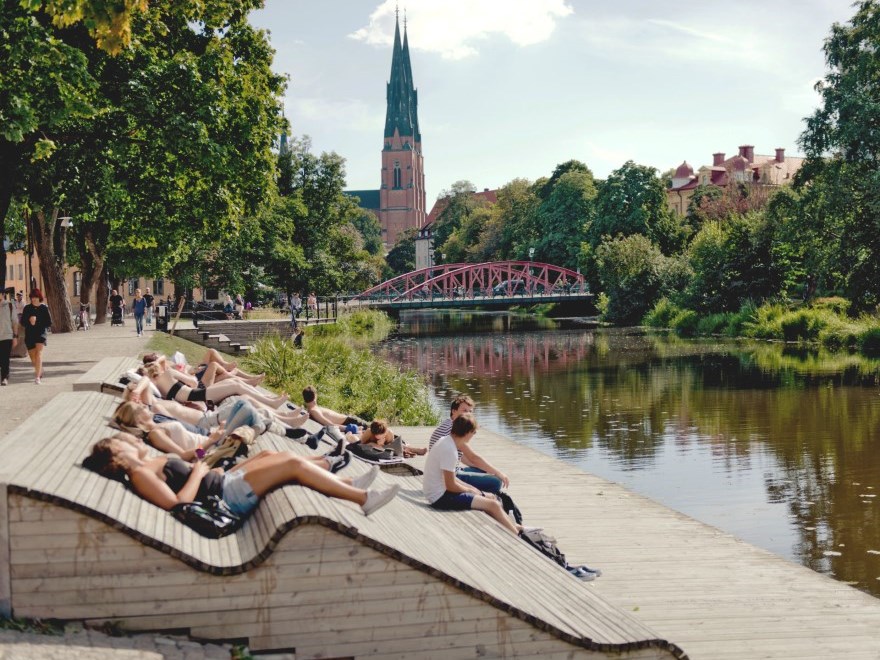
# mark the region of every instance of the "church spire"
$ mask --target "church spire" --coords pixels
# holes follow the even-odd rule
[[[415,141],[420,141],[417,116],[417,94],[414,88],[409,54],[408,39],[405,27],[403,41],[401,45],[399,14],[396,9],[394,40],[390,80],[387,86],[387,103],[385,133],[385,137],[392,137],[396,129],[401,136],[412,136]]]

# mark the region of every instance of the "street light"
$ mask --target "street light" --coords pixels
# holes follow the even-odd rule
[[[61,220],[60,227],[66,229],[73,226],[73,220],[71,216],[63,216],[59,218]]]

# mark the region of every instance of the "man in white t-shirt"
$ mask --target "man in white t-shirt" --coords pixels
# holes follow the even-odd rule
[[[520,526],[512,522],[504,512],[498,499],[493,496],[486,496],[479,489],[464,482],[457,478],[455,471],[458,460],[458,452],[467,449],[469,442],[477,431],[477,422],[471,413],[461,413],[453,420],[450,434],[438,439],[429,452],[424,467],[423,488],[426,499],[433,508],[443,510],[476,510],[485,511],[515,536],[521,530]]]
[[[502,489],[509,487],[509,480],[507,476],[473,450],[470,446],[466,446],[464,450],[459,452],[458,458],[466,467],[456,466],[456,477],[479,490],[497,495]],[[431,435],[429,442],[429,451],[440,438],[449,434],[453,421],[460,415],[464,413],[473,413],[475,404],[471,397],[464,395],[458,395],[452,402],[450,408],[450,417],[442,422]]]

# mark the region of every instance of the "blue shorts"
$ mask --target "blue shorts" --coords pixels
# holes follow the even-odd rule
[[[451,510],[455,511],[470,510],[475,496],[473,493],[454,493],[447,490],[441,497],[430,505],[433,508],[440,510]]]
[[[249,483],[244,479],[245,471],[241,469],[225,473],[223,483],[222,495],[224,501],[231,510],[238,515],[243,517],[248,515],[256,508],[259,503],[260,499],[254,492]]]

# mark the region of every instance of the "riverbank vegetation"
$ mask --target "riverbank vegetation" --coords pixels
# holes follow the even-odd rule
[[[267,374],[265,384],[275,390],[288,392],[293,400],[299,402],[301,390],[310,384],[317,388],[321,405],[368,419],[384,418],[401,425],[434,425],[439,419],[429,402],[426,383],[417,372],[403,370],[375,356],[369,349],[370,344],[383,339],[393,326],[384,313],[365,310],[342,315],[338,323],[308,328],[301,349],[296,349],[290,340],[276,335],[256,341],[252,353],[243,360],[244,367],[250,372]]]
[[[759,306],[748,302],[736,311],[699,315],[696,311],[678,306],[667,298],[663,298],[645,315],[644,324],[649,327],[673,329],[683,336],[708,336],[717,335],[792,342],[815,343],[830,349],[856,349],[868,355],[880,355],[880,319],[869,314],[854,318],[846,314],[849,302],[840,298],[818,299],[807,305],[796,305],[769,301]]]

